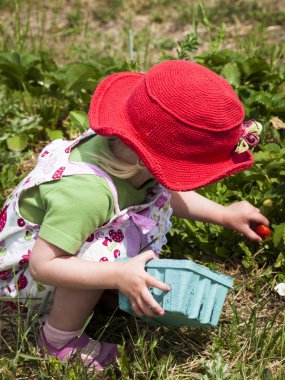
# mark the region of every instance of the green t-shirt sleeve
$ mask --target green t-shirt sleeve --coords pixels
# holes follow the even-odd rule
[[[108,221],[114,214],[114,203],[113,196],[105,180],[99,177],[92,175],[75,175],[73,176],[63,177],[60,181],[47,183],[40,185],[40,190],[45,211],[45,215],[40,228],[39,236],[43,239],[53,244],[67,252],[73,254],[77,251],[89,235],[97,228]]]

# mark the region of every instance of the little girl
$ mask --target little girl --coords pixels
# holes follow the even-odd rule
[[[90,129],[74,141],[56,140],[44,148],[33,171],[20,183],[6,202],[0,216],[0,296],[18,297],[24,307],[33,307],[38,314],[41,303],[47,304],[46,319],[38,338],[42,353],[54,356],[63,361],[79,351],[84,362],[98,370],[104,369],[108,364],[115,363],[118,352],[116,344],[93,341],[84,333],[79,337],[80,330],[105,289],[117,289],[129,298],[134,311],[139,316],[163,315],[163,310],[149,292],[149,287],[156,287],[164,291],[170,290],[169,286],[155,279],[144,271],[145,263],[159,254],[170,226],[170,215],[218,224],[235,230],[254,240],[261,239],[250,227],[253,222],[268,225],[268,221],[259,210],[245,201],[224,207],[192,191],[252,166],[253,158],[247,148],[258,141],[260,125],[253,121],[244,124],[244,109],[233,89],[225,80],[205,67],[186,61],[167,61],[154,66],[146,73],[123,72],[111,75],[102,81],[93,95],[89,112]],[[125,262],[114,261],[127,256],[133,258]]]

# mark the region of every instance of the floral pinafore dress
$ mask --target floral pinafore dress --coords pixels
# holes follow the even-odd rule
[[[110,177],[98,167],[87,163],[69,161],[69,155],[72,148],[84,139],[94,135],[93,130],[89,130],[75,140],[69,141],[59,139],[54,141],[45,147],[39,156],[37,164],[33,171],[19,184],[5,203],[0,215],[0,296],[5,297],[12,306],[16,304],[10,301],[16,298],[24,309],[28,299],[35,310],[43,305],[43,299],[47,305],[47,298],[52,296],[54,288],[48,285],[40,283],[32,279],[28,269],[29,256],[37,238],[41,226],[32,223],[22,217],[19,211],[19,197],[23,191],[49,181],[60,180],[62,176],[81,174],[91,174],[103,177],[107,182],[114,197],[115,215],[108,223],[94,231],[81,246],[76,255],[84,260],[105,261],[113,261],[118,258],[133,257],[139,254],[147,246],[158,254],[166,240],[165,236],[171,225],[170,218],[172,211],[170,205],[170,196],[167,190],[160,185],[154,185],[143,204],[129,207],[123,210],[119,210],[117,191]]]

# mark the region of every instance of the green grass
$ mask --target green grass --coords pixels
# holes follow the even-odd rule
[[[0,2],[0,159],[1,165],[0,188],[4,198],[33,165],[42,146],[50,139],[61,137],[72,138],[86,129],[86,114],[91,95],[98,82],[112,72],[128,70],[145,70],[154,63],[167,58],[194,59],[221,74],[232,84],[245,104],[247,116],[260,118],[265,126],[259,151],[255,152],[256,164],[253,170],[239,175],[204,190],[205,195],[224,204],[246,197],[269,217],[273,225],[273,240],[267,241],[258,247],[230,231],[200,223],[175,221],[163,256],[178,258],[190,258],[236,278],[236,288],[228,298],[218,328],[214,330],[169,329],[150,326],[119,311],[107,310],[102,305],[97,308],[87,330],[91,336],[120,344],[121,356],[118,363],[118,373],[111,368],[99,376],[88,372],[77,357],[65,365],[55,359],[45,360],[40,357],[36,343],[37,316],[12,311],[2,302],[0,306],[0,376],[2,380],[21,379],[150,379],[204,379],[247,379],[251,380],[270,379],[285,380],[285,330],[284,300],[273,291],[274,283],[284,281],[285,261],[284,179],[285,167],[285,131],[273,129],[270,117],[285,121],[285,62],[284,22],[282,9],[269,3],[216,1],[202,7],[198,1],[140,0],[101,1],[88,2],[83,6],[81,0],[31,1]],[[129,41],[130,29],[134,36],[134,62],[130,62]],[[279,28],[274,35],[267,27],[274,25]],[[268,198],[271,202],[269,207],[263,204]]]
[[[93,337],[108,341],[112,340],[120,345],[121,357],[118,361],[118,373],[111,368],[99,377],[103,379],[214,379],[265,379],[284,380],[285,348],[285,324],[284,305],[272,291],[271,286],[265,285],[250,294],[245,284],[237,287],[235,292],[230,295],[218,328],[213,330],[209,329],[173,329],[152,327],[119,311],[106,310],[102,305],[96,308],[94,315],[86,330]],[[45,360],[40,357],[36,344],[36,327],[39,321],[31,314],[20,314],[16,315],[2,305],[1,314],[0,345],[2,353],[0,360],[0,373],[3,380],[15,378],[24,378],[28,376],[32,379],[93,379],[98,378],[96,374],[90,374],[83,366],[79,358],[74,358],[64,365],[55,359]]]

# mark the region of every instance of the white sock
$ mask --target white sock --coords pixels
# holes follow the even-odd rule
[[[57,329],[53,327],[46,321],[43,327],[43,331],[48,342],[53,346],[58,349],[62,347],[77,336],[79,335],[80,331],[81,330],[71,331],[65,331]]]

